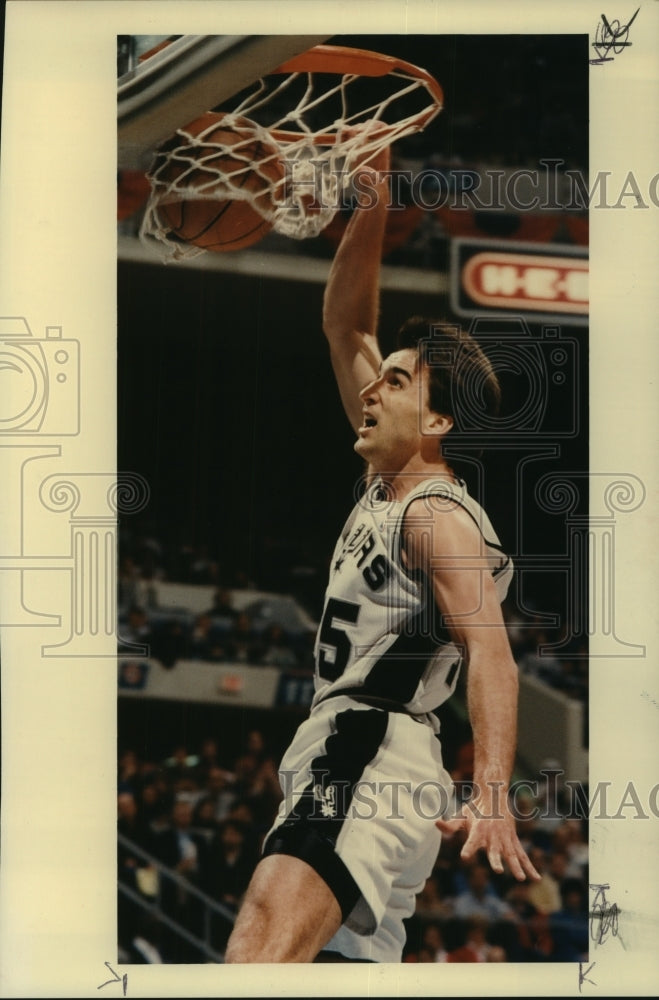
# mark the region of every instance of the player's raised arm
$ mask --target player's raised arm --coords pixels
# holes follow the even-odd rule
[[[468,833],[461,855],[467,860],[483,848],[493,869],[502,873],[505,864],[517,879],[540,878],[517,837],[514,819],[508,807],[508,792],[516,749],[518,686],[518,670],[511,651],[491,570],[480,533],[469,515],[459,508],[437,512],[433,518],[432,531],[427,533],[427,520],[422,530],[414,529],[414,508],[411,504],[406,547],[411,566],[424,571],[432,583],[434,597],[456,644],[462,651],[467,668],[467,697],[475,750],[474,776],[475,798],[464,808],[460,819],[437,821],[437,827],[446,834],[462,829]]]
[[[359,398],[360,390],[377,376],[382,359],[377,340],[380,268],[389,192],[389,180],[382,172],[389,170],[389,149],[384,149],[361,173],[361,204],[353,213],[334,258],[325,292],[323,311],[323,328],[330,345],[330,354],[344,408],[355,432],[362,423],[362,404]]]

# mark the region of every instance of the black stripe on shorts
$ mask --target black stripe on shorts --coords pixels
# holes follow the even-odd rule
[[[336,897],[345,921],[361,896],[361,891],[347,868],[335,851],[336,843],[352,803],[355,785],[362,776],[366,767],[375,757],[385,736],[389,718],[388,713],[379,709],[363,710],[350,709],[337,714],[335,721],[336,730],[325,740],[325,752],[312,760],[309,769],[312,777],[292,811],[272,833],[264,845],[264,856],[280,853],[297,857],[311,865],[328,885]]]

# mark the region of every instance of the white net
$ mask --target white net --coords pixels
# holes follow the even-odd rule
[[[306,56],[322,52],[323,62],[307,62],[308,67],[298,71],[295,60],[219,109],[178,130],[175,136],[158,152],[148,175],[152,188],[139,235],[145,243],[156,245],[164,259],[178,259],[206,252],[200,241],[192,242],[186,229],[173,223],[174,211],[169,206],[181,203],[243,201],[263,220],[258,239],[271,229],[295,240],[316,237],[330,222],[352,189],[357,169],[368,164],[386,146],[425,127],[441,109],[441,89],[424,71],[398,61],[357,50],[340,50],[368,60],[349,59],[349,65],[359,72],[340,72],[345,61],[334,57],[330,46],[319,46]]]

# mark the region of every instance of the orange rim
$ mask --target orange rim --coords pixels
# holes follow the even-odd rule
[[[371,77],[385,76],[394,71],[400,71],[424,82],[440,109],[443,103],[443,91],[437,80],[425,70],[403,60],[376,52],[339,46],[319,45],[282,64],[271,72],[276,73],[310,72],[359,75]]]
[[[421,112],[416,117],[416,126],[419,131],[443,108],[443,90],[435,78],[425,70],[403,60],[376,52],[340,46],[318,45],[282,64],[267,75],[293,73],[326,73],[372,77],[383,77],[397,70],[425,84],[436,105]],[[301,138],[299,133],[273,129],[272,134],[280,141],[292,143]],[[314,138],[314,142],[320,145],[333,145],[337,142],[336,135],[319,133]],[[395,133],[397,126],[382,124],[382,130],[385,135]]]

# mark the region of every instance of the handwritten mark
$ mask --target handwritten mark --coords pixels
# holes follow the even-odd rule
[[[630,29],[640,10],[640,6],[627,24],[621,24],[618,19],[612,19],[610,23],[604,14],[601,15],[601,21],[597,24],[595,41],[592,46],[597,54],[597,58],[589,60],[591,65],[601,65],[607,62],[613,61],[614,56],[621,54],[624,49],[632,44],[628,39]]]
[[[659,708],[659,702],[654,698],[644,689],[641,693],[641,697],[648,701],[652,704],[657,708]]]
[[[603,944],[609,933],[615,938],[618,934],[618,923],[619,909],[615,903],[609,904],[606,898],[606,891],[610,889],[610,884],[590,884],[590,888],[596,891],[590,916],[590,937],[598,944]]]
[[[585,971],[583,971],[583,963],[579,961],[579,992],[582,993],[582,986],[585,981],[595,986],[598,984],[592,980],[587,978],[588,974],[594,967],[596,963],[595,962],[591,963]]]
[[[97,987],[97,989],[101,989],[110,984],[121,981],[123,990],[123,996],[127,996],[127,983],[128,977],[125,973],[121,978],[112,968],[109,962],[105,962],[104,964],[111,973],[113,977]]]

